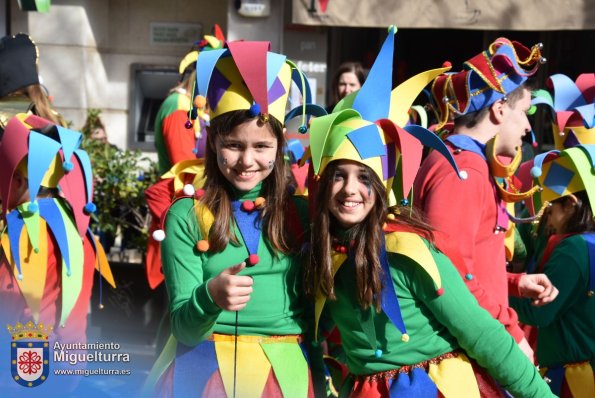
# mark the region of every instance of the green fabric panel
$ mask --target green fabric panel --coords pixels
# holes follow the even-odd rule
[[[270,362],[281,389],[285,398],[302,398],[308,396],[308,365],[301,348],[298,344],[292,343],[261,343],[261,346]]]
[[[175,359],[176,353],[177,341],[173,335],[170,335],[161,353],[155,362],[142,388],[141,397],[152,397],[157,382]]]
[[[33,248],[38,250],[39,246],[40,222],[40,213],[37,211],[33,213],[29,213],[27,210],[31,202],[26,202],[28,203],[18,206],[19,211],[22,217],[27,230],[28,237],[31,244]]]
[[[69,253],[70,257],[70,265],[71,275],[67,276],[67,269],[64,259],[62,259],[62,310],[61,314],[60,325],[64,325],[70,314],[81,292],[83,279],[84,255],[84,251],[82,241],[75,224],[70,215],[69,211],[65,209],[61,201],[54,199],[60,211],[65,226]]]

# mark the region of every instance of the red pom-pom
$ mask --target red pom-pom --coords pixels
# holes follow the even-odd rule
[[[538,143],[536,142],[532,142],[532,146],[533,148],[537,148],[538,147]]]
[[[250,255],[248,258],[248,262],[250,266],[252,266],[256,265],[259,261],[259,256],[256,254],[250,254]]]
[[[202,198],[204,196],[205,192],[203,189],[199,189],[195,191],[195,197],[198,198]]]
[[[438,296],[442,296],[444,293],[444,288],[439,288],[437,291],[436,289],[436,293]]]
[[[185,125],[184,125],[186,129],[191,129],[193,127],[193,123],[189,120],[188,119],[185,123]]]
[[[445,61],[442,65],[442,67],[452,67],[452,65],[450,61]]]
[[[249,212],[253,211],[255,207],[255,203],[249,200],[247,200],[243,202],[241,206],[244,211]]]

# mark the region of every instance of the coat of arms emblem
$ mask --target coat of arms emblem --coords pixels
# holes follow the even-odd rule
[[[36,324],[30,321],[24,325],[17,323],[14,327],[9,325],[7,330],[12,334],[11,343],[11,372],[13,380],[19,384],[26,387],[36,387],[45,381],[49,374],[49,336],[53,330],[52,326],[46,326],[42,323]]]

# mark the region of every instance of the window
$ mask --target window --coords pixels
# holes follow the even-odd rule
[[[170,89],[174,87],[177,83],[179,78],[177,67],[173,66],[159,66],[140,64],[131,64],[131,92],[129,112],[129,122],[128,147],[131,149],[139,149],[143,151],[155,151],[154,142],[154,122],[159,108],[166,97]]]

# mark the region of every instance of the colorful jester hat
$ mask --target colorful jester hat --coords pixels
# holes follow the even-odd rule
[[[412,103],[425,86],[437,76],[450,68],[441,68],[427,71],[412,77],[392,90],[392,76],[395,28],[391,27],[379,54],[362,88],[341,100],[330,115],[313,119],[311,125],[309,153],[315,175],[321,175],[329,163],[335,160],[344,159],[354,160],[370,167],[385,185],[390,198],[392,190],[401,203],[405,205],[421,162],[423,145],[427,145],[438,150],[447,158],[454,169],[458,171],[456,164],[450,153],[439,138],[433,133],[418,125],[411,125],[400,128],[408,122],[408,112]]]
[[[18,114],[8,122],[0,147],[0,195],[3,205],[3,217],[6,221],[6,228],[0,233],[2,248],[13,267],[18,284],[35,318],[39,317],[40,303],[45,284],[46,274],[48,231],[54,236],[62,259],[62,303],[61,324],[66,321],[82,289],[85,258],[83,240],[88,238],[94,248],[96,269],[115,287],[107,260],[100,244],[92,235],[89,228],[90,213],[95,211],[95,206],[91,201],[93,193],[91,166],[87,153],[80,148],[82,133],[66,129],[34,115]],[[27,178],[30,201],[23,203],[12,203],[13,180],[17,172]],[[40,187],[58,188],[60,197],[39,196]]]
[[[551,113],[553,134],[555,149],[560,150],[582,144],[595,144],[595,73],[586,73],[578,76],[575,82],[565,75],[561,74],[552,75],[546,83],[549,90],[537,90],[533,91],[534,98],[532,102],[533,105],[543,104],[549,106]]]
[[[586,190],[592,209],[595,202],[595,145],[591,144],[587,145],[580,144],[573,147],[560,150],[552,150],[538,155],[531,161],[527,162],[520,167],[521,178],[526,185],[532,184],[539,185],[542,189],[539,193],[533,196],[533,202],[528,204],[529,213],[540,215],[547,203],[567,195]]]
[[[440,75],[435,80],[432,86],[432,92],[439,122],[437,128],[441,128],[453,118],[480,110],[503,98],[520,86],[531,76],[535,74],[540,65],[547,61],[541,54],[542,44],[538,44],[529,49],[520,43],[511,41],[505,38],[498,38],[489,46],[488,50],[477,55],[464,63],[465,69],[459,72],[451,72]]]
[[[203,51],[208,51],[216,49],[222,49],[225,42],[225,38],[221,29],[219,25],[215,24],[213,28],[213,35],[204,35],[203,39],[198,42],[198,49],[191,51],[187,54],[183,58],[179,65],[179,73],[183,74],[187,68],[191,65],[196,63],[199,53]]]
[[[307,79],[294,63],[281,54],[270,52],[270,42],[233,41],[226,43],[226,48],[201,53],[197,61],[197,84],[199,96],[209,104],[211,120],[230,111],[249,110],[255,117],[259,116],[262,121],[266,122],[270,116],[282,123],[301,112],[302,122],[299,131],[305,134],[307,130],[306,113],[314,115],[327,114],[322,108],[312,103],[312,96]],[[293,80],[303,97],[302,104],[289,112],[285,118],[289,91]]]

